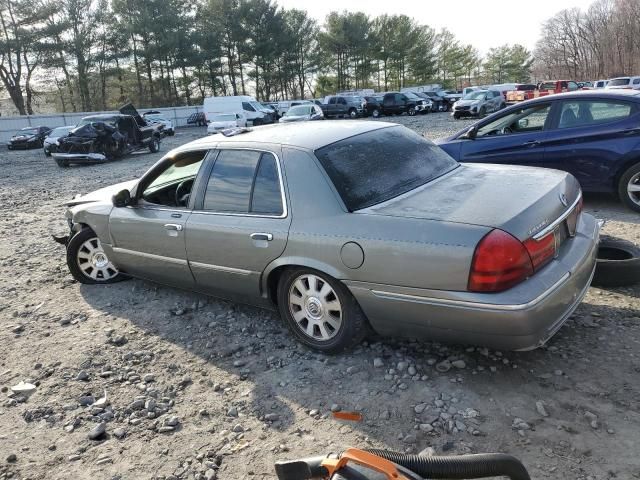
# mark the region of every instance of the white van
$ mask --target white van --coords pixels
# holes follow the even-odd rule
[[[213,115],[218,115],[222,113],[242,115],[247,121],[253,125],[259,125],[269,123],[274,123],[273,113],[257,102],[253,96],[230,96],[208,97],[204,98],[203,109],[207,121],[211,121]]]
[[[636,90],[640,89],[640,76],[632,76],[630,77],[621,77],[610,79],[607,84],[605,88],[608,89],[631,89]]]

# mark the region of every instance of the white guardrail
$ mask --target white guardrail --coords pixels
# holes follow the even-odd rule
[[[46,126],[52,128],[60,126],[75,125],[84,117],[91,115],[109,113],[120,113],[117,111],[104,111],[102,112],[71,112],[21,116],[7,117],[0,117],[0,145],[5,145],[12,135],[22,128],[34,126]],[[165,115],[167,119],[172,121],[175,127],[180,127],[187,126],[187,120],[190,115],[202,111],[202,106],[186,106],[184,107],[148,108],[141,108],[137,110],[142,114],[147,111],[158,111]]]

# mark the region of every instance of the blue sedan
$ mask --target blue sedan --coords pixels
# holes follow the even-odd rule
[[[597,91],[592,90],[546,96],[521,103],[500,111],[437,143],[455,159],[461,162],[512,164],[553,168],[569,172],[577,178],[584,191],[615,193],[629,208],[640,212],[640,92],[635,90]]]

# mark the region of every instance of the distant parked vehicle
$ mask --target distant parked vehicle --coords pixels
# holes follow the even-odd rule
[[[549,81],[540,82],[535,90],[525,90],[520,94],[515,96],[516,100],[511,100],[511,103],[523,101],[554,94],[570,92],[580,90],[578,83],[572,80],[551,80]]]
[[[457,161],[544,167],[567,171],[577,178],[583,190],[591,192],[614,193],[631,209],[640,212],[640,131],[638,120],[640,113],[640,92],[633,90],[586,90],[538,98],[514,105],[490,116],[438,143],[450,155]]]
[[[452,116],[456,119],[463,117],[472,116],[483,117],[487,114],[497,111],[505,107],[506,104],[500,92],[492,90],[477,90],[472,92],[462,99],[456,102],[453,106]]]
[[[247,126],[247,120],[242,114],[236,113],[222,113],[218,114],[211,114],[209,122],[207,126],[207,134],[215,134],[227,129]]]
[[[161,112],[155,111],[151,111],[143,113],[143,118],[149,123],[154,123],[158,124],[163,125],[162,134],[167,136],[171,136],[175,135],[175,131],[174,127],[173,122],[164,117]]]
[[[415,92],[417,93],[421,93],[427,96],[431,99],[432,104],[431,111],[434,112],[447,111],[451,108],[451,104],[442,96],[436,91],[426,91],[422,92]]]
[[[432,112],[434,111],[434,107],[433,109],[434,104],[433,100],[427,94],[423,92],[411,92],[414,94],[423,99],[426,103],[425,107],[426,107],[423,111],[423,113],[427,113]]]
[[[7,143],[8,150],[19,149],[39,148],[43,147],[44,140],[51,130],[49,127],[43,126],[39,126],[35,127],[29,127],[23,128],[14,134]]]
[[[592,88],[598,89],[602,89],[606,87],[609,81],[610,80],[598,80],[594,82],[593,81],[594,87]]]
[[[362,116],[364,112],[364,99],[359,96],[329,96],[325,98],[326,102],[319,106],[326,118],[337,117],[343,117],[356,118]]]
[[[209,122],[211,115],[218,115],[222,113],[233,114],[241,114],[246,118],[247,122],[253,125],[258,125],[274,123],[275,119],[274,111],[266,108],[253,97],[245,95],[227,96],[205,97],[203,104],[203,109]]]
[[[522,101],[529,95],[525,92],[534,92],[536,89],[536,85],[532,84],[518,84],[514,89],[507,92],[505,98],[508,103],[512,103]]]
[[[187,124],[189,125],[202,126],[206,126],[207,122],[206,117],[204,112],[195,112],[190,115],[187,119]]]
[[[282,116],[292,107],[300,105],[307,105],[315,102],[309,100],[299,99],[301,100],[291,100],[281,101],[277,103],[277,107],[279,115]]]
[[[417,113],[427,113],[429,107],[426,100],[418,96],[412,92],[406,92],[402,93],[398,92],[389,92],[384,95],[382,106],[384,115],[399,115],[405,113],[411,116],[415,115]]]
[[[382,95],[376,95],[372,96],[368,96],[364,97],[365,104],[364,105],[364,113],[366,116],[370,116],[374,118],[378,118],[382,113],[382,103],[384,96]]]
[[[58,146],[58,140],[63,137],[69,134],[71,130],[75,128],[75,126],[64,126],[60,127],[57,127],[51,130],[43,142],[43,148],[45,156],[49,157],[52,153],[56,151]]]
[[[640,89],[640,76],[633,76],[631,77],[620,77],[609,80],[605,88],[610,89],[631,89],[636,90]]]
[[[325,118],[322,109],[318,105],[312,104],[304,105],[298,105],[291,108],[279,119],[279,123],[284,123],[314,120],[321,120]]]
[[[461,91],[451,90],[442,90],[440,92],[445,99],[451,104],[455,103],[459,99],[463,98],[463,94]]]

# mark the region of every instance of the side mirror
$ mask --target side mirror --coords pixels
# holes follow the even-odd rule
[[[474,140],[475,139],[478,131],[478,127],[474,125],[468,129],[462,137],[462,138]]]
[[[129,190],[126,189],[119,192],[112,197],[112,202],[115,207],[120,208],[128,206],[131,202],[131,196]]]
[[[529,120],[525,118],[523,119],[518,120],[518,128],[521,129],[527,128],[529,124]]]

